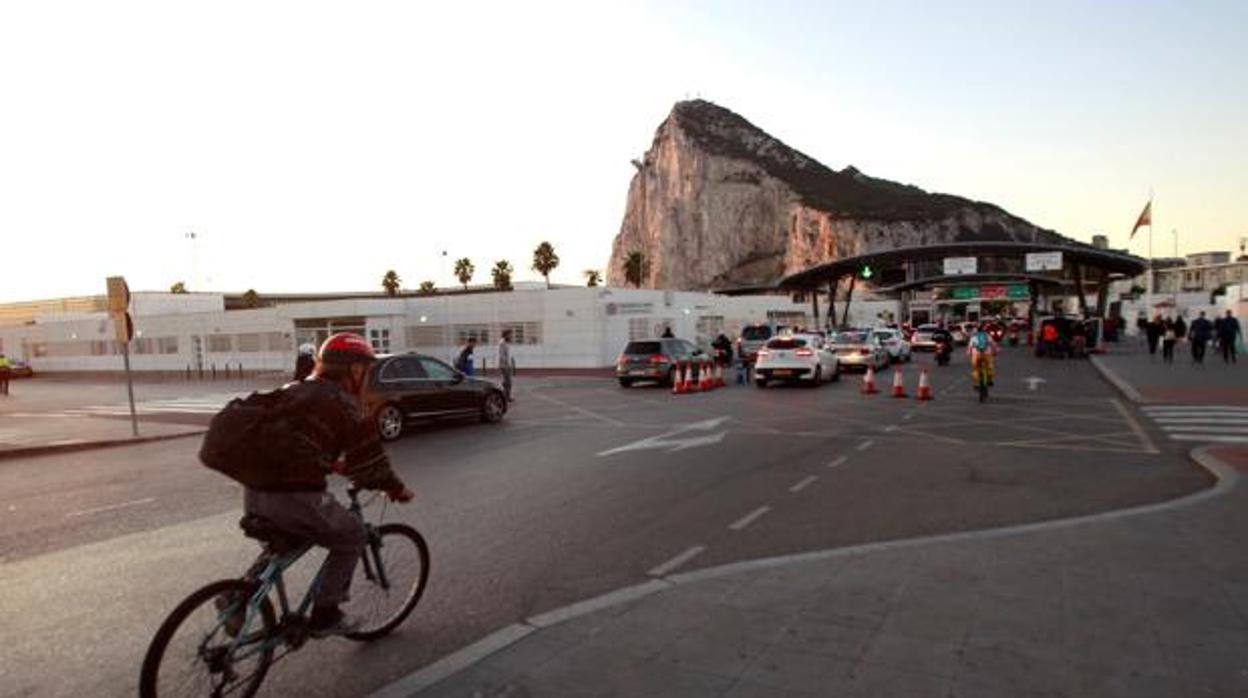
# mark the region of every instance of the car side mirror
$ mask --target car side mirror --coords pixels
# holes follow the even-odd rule
[[[452,384],[458,384],[464,382],[465,378],[466,378],[465,374],[459,371],[456,371],[452,379]]]

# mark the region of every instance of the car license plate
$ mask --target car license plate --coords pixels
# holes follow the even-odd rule
[[[642,376],[647,375],[648,372],[644,370],[633,370],[629,372],[629,375],[634,376]]]
[[[786,369],[781,369],[777,370],[774,370],[772,373],[777,376],[786,376],[791,375],[791,371]]]

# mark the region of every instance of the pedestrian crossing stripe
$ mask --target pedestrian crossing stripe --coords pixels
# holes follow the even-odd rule
[[[224,407],[230,400],[240,396],[236,394],[215,394],[199,397],[186,397],[151,400],[138,402],[135,406],[136,412],[143,414],[174,413],[191,414],[214,414]],[[129,415],[130,409],[127,403],[104,405],[92,405],[64,410],[63,414],[90,416],[88,415],[106,416]]]
[[[1196,405],[1150,405],[1142,408],[1146,415],[1155,422],[1168,438],[1175,441],[1219,443],[1248,443],[1248,406]]]

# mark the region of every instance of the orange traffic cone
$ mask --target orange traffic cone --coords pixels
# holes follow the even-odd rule
[[[916,398],[920,401],[928,401],[933,399],[933,394],[929,382],[927,369],[923,369],[921,372],[917,395]]]
[[[716,387],[725,387],[726,385],[724,377],[723,365],[717,362],[716,364],[715,377]]]
[[[893,386],[891,395],[895,398],[903,398],[907,397],[903,383],[903,378],[901,368],[897,367],[895,370]]]
[[[862,393],[865,395],[873,395],[879,392],[875,384],[875,372],[873,366],[869,366],[864,376],[862,388]]]
[[[685,383],[685,391],[688,393],[698,392],[699,386],[697,382],[693,378],[693,361],[691,361],[686,364]]]
[[[682,372],[680,362],[677,361],[672,380],[672,394],[681,394],[685,393],[687,388],[685,380],[687,374]]]
[[[700,386],[703,391],[711,391],[715,386],[712,373],[711,363],[708,361],[702,361],[700,368]]]

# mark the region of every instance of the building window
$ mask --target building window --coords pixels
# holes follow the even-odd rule
[[[419,324],[405,327],[406,343],[408,348],[441,346],[444,342],[445,326],[441,325]]]
[[[233,351],[233,339],[231,335],[223,334],[208,335],[208,353],[229,353]]]
[[[174,336],[172,337],[162,337],[157,339],[159,354],[178,354],[178,338]]]
[[[699,336],[712,337],[719,335],[723,332],[725,324],[723,316],[703,316],[698,318],[696,327],[696,331]]]
[[[383,329],[369,329],[369,341],[375,351],[383,353],[390,353],[390,333],[389,329],[381,328]]]
[[[264,335],[266,350],[270,352],[290,352],[294,350],[292,339],[289,334],[278,332],[271,332]]]
[[[650,322],[650,318],[644,317],[635,317],[629,319],[629,339],[632,341],[649,338],[651,337]]]
[[[262,335],[258,333],[237,334],[238,350],[241,353],[255,353],[261,351],[261,339]]]
[[[515,323],[504,323],[499,325],[498,330],[500,338],[502,330],[512,330],[512,335],[511,343],[515,345],[540,345],[542,342],[543,326],[541,322],[519,322]]]
[[[489,344],[491,335],[489,326],[477,324],[454,325],[454,333],[456,345],[466,344],[471,339],[475,339],[478,344]]]

